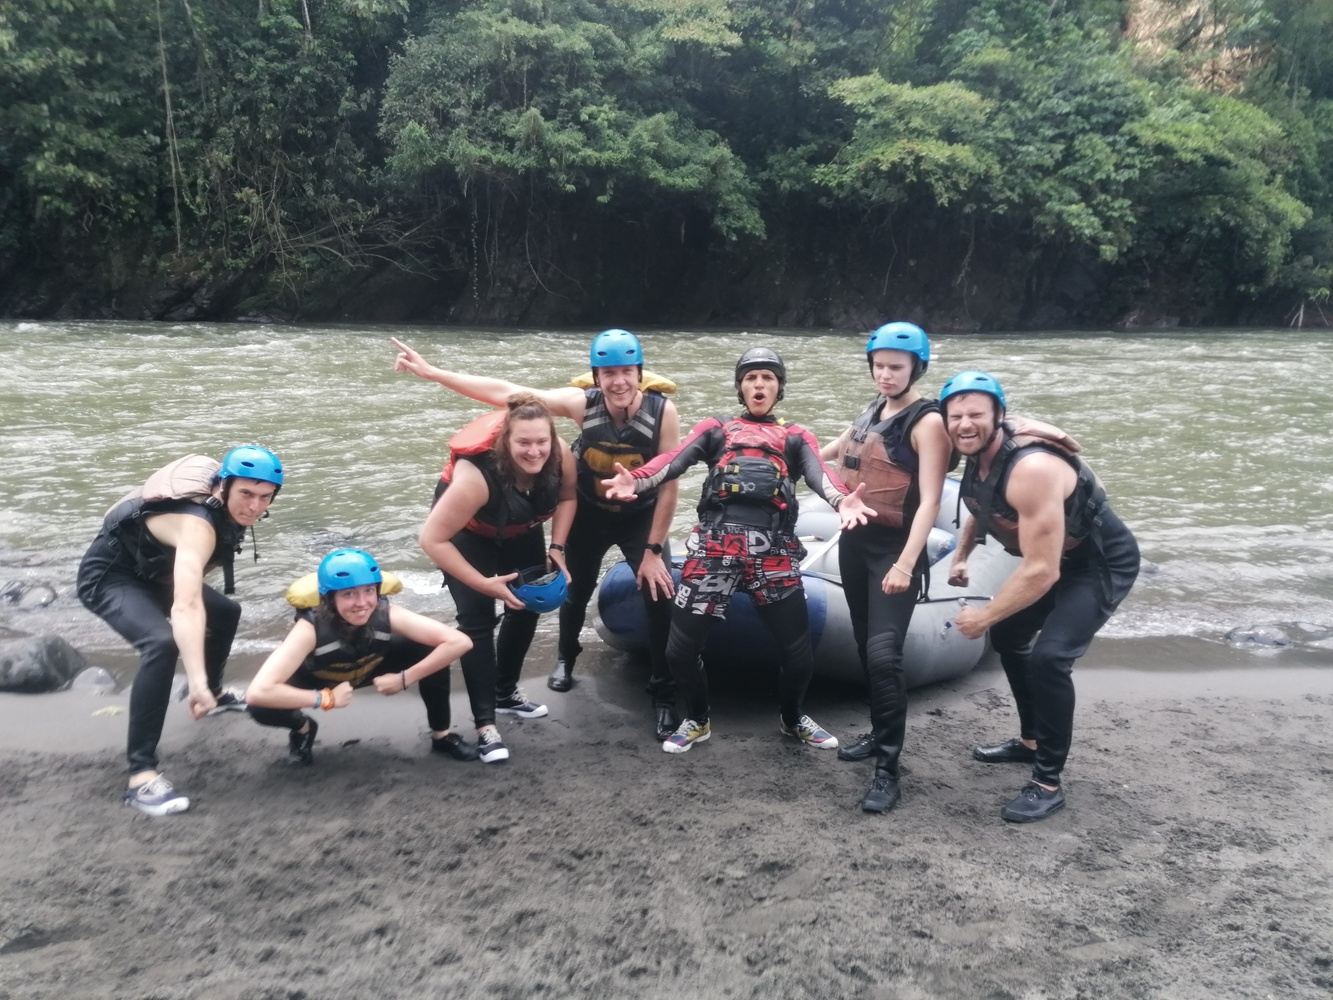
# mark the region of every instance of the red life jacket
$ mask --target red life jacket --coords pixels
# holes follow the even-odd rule
[[[734,505],[768,508],[777,516],[795,509],[795,493],[786,454],[789,431],[782,421],[761,422],[735,417],[723,422],[724,450],[710,472],[700,507],[701,511],[721,511]]]

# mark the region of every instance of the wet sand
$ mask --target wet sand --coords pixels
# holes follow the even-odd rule
[[[0,997],[320,998],[333,997],[581,997],[1148,998],[1327,997],[1333,988],[1333,668],[1293,668],[1196,643],[1157,648],[1147,671],[1141,644],[1100,641],[1077,673],[1080,703],[1064,813],[1026,828],[1002,823],[997,811],[1025,780],[1026,768],[973,763],[970,744],[1012,735],[1016,726],[1002,672],[991,662],[960,682],[913,693],[901,806],[880,818],[858,810],[870,769],[781,739],[771,695],[752,680],[720,685],[711,741],[678,758],[662,754],[651,736],[642,671],[592,642],[573,693],[546,692],[541,665],[550,653],[542,637],[525,685],[552,706],[549,719],[501,723],[515,757],[506,765],[461,764],[429,754],[420,700],[359,693],[350,710],[323,714],[315,767],[295,770],[283,764],[285,736],[235,713],[195,723],[174,706],[162,746],[165,771],[195,799],[190,813],[155,821],[119,806],[125,715],[92,716],[126,698],[68,694],[0,699]],[[864,730],[866,710],[857,692],[819,686],[808,710],[842,737]],[[460,677],[454,678],[455,719],[468,722]]]

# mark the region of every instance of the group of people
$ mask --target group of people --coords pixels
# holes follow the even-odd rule
[[[1139,550],[1072,438],[1047,423],[1008,417],[1000,382],[984,371],[959,372],[931,399],[918,389],[932,357],[927,333],[911,323],[895,322],[874,329],[864,347],[875,397],[839,437],[821,446],[812,433],[775,415],[789,385],[786,364],[767,346],[744,351],[733,372],[740,413],[699,420],[683,437],[668,381],[645,373],[642,343],[628,330],[605,330],[591,341],[587,385],[545,389],[438,368],[397,339],[395,368],[496,408],[455,436],[418,543],[443,574],[457,610],[456,628],[395,606],[377,559],[362,549],[338,549],[323,559],[291,630],[243,694],[222,687],[222,672],[241,609],[202,581],[208,568],[230,566],[244,531],[266,514],[285,478],[278,456],[258,446],[236,447],[218,463],[196,455],[173,464],[113,508],[79,569],[79,597],[141,652],[131,697],[127,804],[153,816],[183,811],[190,801],[161,774],[156,752],[178,656],[184,667],[193,717],[246,707],[258,723],[289,729],[289,760],[310,765],[319,723],[305,712],[346,707],[359,687],[392,696],[417,686],[426,707],[434,750],[457,760],[493,763],[509,759],[496,716],[541,718],[549,709],[527,697],[517,684],[541,613],[559,608],[559,639],[547,686],[562,694],[575,686],[581,632],[606,552],[615,545],[634,570],[649,624],[653,726],[665,753],[685,754],[713,733],[703,646],[738,588],[746,593],[781,651],[776,665],[781,734],[849,761],[873,761],[873,775],[860,805],[879,814],[897,805],[907,709],[902,649],[914,608],[928,590],[926,540],[939,512],[945,474],[961,458],[967,460],[959,493],[968,513],[949,572],[949,583],[966,585],[969,554],[990,535],[1021,562],[986,605],[959,610],[954,625],[970,639],[989,632],[1017,703],[1018,737],[972,749],[977,761],[1030,763],[1031,778],[1000,813],[1009,822],[1041,821],[1064,806],[1061,775],[1071,743],[1074,707],[1073,664],[1128,592],[1138,572]],[[796,531],[797,479],[830,504],[840,520],[839,566],[870,701],[870,732],[844,746],[804,711],[804,699],[815,665],[800,568],[805,552]],[[677,583],[667,542],[680,475],[698,462],[709,468]],[[475,744],[451,729],[448,666],[461,663],[476,732]],[[572,420],[580,430],[572,447],[558,436],[555,417]]]

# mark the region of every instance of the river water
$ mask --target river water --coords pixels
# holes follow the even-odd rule
[[[288,581],[313,569],[324,551],[344,543],[366,547],[405,578],[408,607],[452,617],[446,592],[415,544],[449,435],[481,407],[392,369],[391,334],[412,343],[436,364],[539,386],[557,385],[585,369],[589,331],[79,322],[0,322],[0,634],[58,632],[95,661],[127,652],[121,640],[79,605],[73,589],[76,566],[108,506],[155,468],[188,451],[219,455],[233,444],[255,441],[277,450],[288,470],[288,484],[258,531],[258,564],[248,551],[237,560],[238,595],[246,606],[237,652],[256,654],[270,647],[291,620],[281,596]],[[1102,636],[1143,658],[1209,660],[1208,649],[1235,650],[1237,628],[1266,627],[1259,637],[1289,646],[1240,644],[1249,653],[1316,665],[1333,660],[1333,512],[1332,333],[1301,331],[1172,332],[938,336],[925,387],[932,393],[955,370],[982,367],[1002,380],[1012,412],[1046,418],[1075,435],[1143,549],[1145,574]],[[676,379],[683,423],[735,408],[731,366],[745,347],[767,343],[783,353],[791,374],[782,412],[826,440],[840,431],[872,395],[863,354],[864,332],[643,331],[649,368]],[[690,526],[702,474],[697,468],[684,480],[676,533]]]

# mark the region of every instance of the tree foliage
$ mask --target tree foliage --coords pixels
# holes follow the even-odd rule
[[[996,288],[1039,288],[1052,266],[1083,261],[1109,303],[1168,287],[1204,318],[1328,301],[1333,279],[1333,6],[1294,0],[610,0],[0,0],[0,277],[18,278],[44,268],[72,280],[104,260],[122,260],[118,274],[164,269],[199,281],[256,280],[297,312],[322,288],[389,265],[438,275],[461,267],[480,303],[479,276],[504,274],[495,302],[526,280],[533,293],[598,303],[597,285],[636,277],[639,288],[705,271],[721,283],[777,260],[811,275],[892,273],[904,297],[889,303],[864,284],[867,308],[939,302],[949,287],[908,273],[883,233],[906,233],[941,274],[986,270]],[[644,302],[671,296],[663,283]]]

